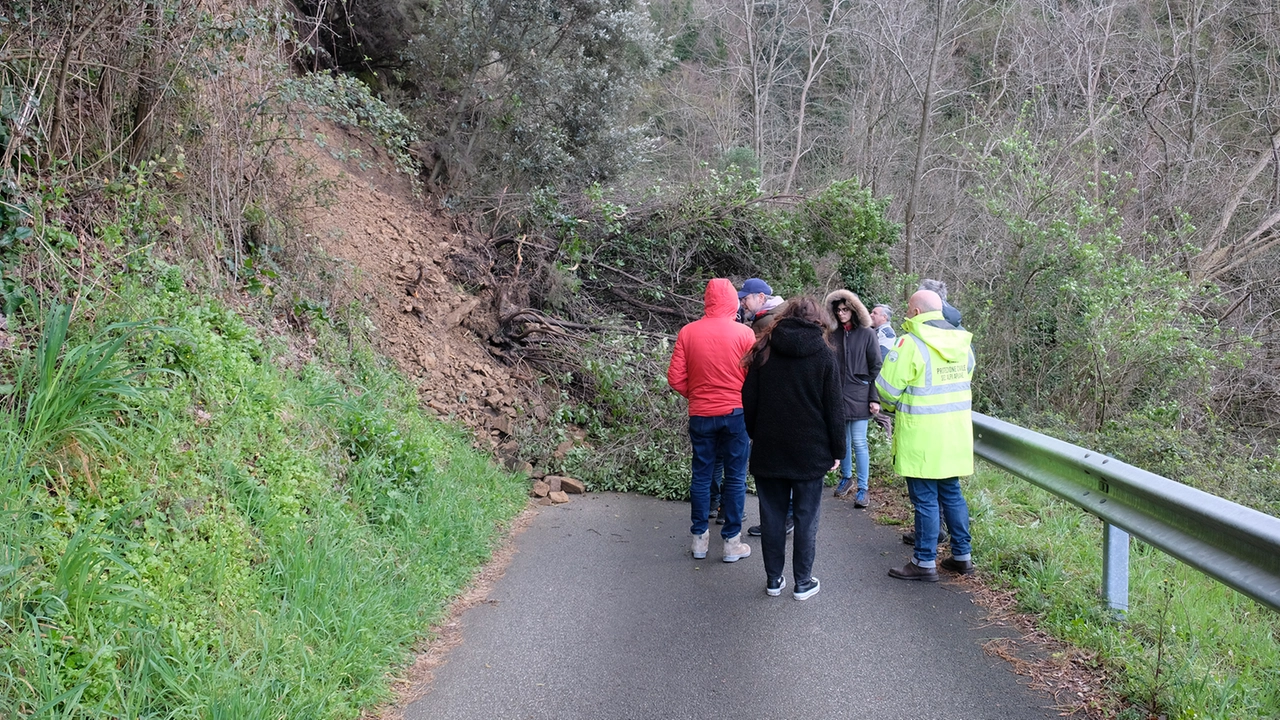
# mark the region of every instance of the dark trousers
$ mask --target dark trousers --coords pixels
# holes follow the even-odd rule
[[[789,503],[794,508],[794,528],[792,562],[793,578],[797,585],[809,581],[814,560],[821,499],[823,492],[822,475],[809,480],[756,477],[760,508],[762,557],[768,578],[781,577],[785,568],[786,522]]]

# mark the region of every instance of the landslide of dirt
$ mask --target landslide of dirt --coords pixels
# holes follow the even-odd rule
[[[441,416],[451,417],[476,431],[477,446],[498,453],[513,470],[523,466],[511,432],[525,418],[546,419],[546,410],[534,384],[533,372],[507,366],[490,353],[489,340],[498,329],[498,293],[483,257],[486,241],[465,218],[448,213],[430,196],[416,190],[410,177],[397,171],[386,153],[354,132],[328,125],[316,128],[325,138],[324,146],[304,141],[293,152],[305,156],[317,175],[299,181],[327,184],[329,202],[306,213],[302,229],[319,243],[321,252],[346,269],[339,280],[341,299],[358,299],[365,305],[376,328],[373,335],[378,348],[416,383],[423,406]]]

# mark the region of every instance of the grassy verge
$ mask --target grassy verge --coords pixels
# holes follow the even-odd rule
[[[1130,563],[1130,611],[1125,623],[1115,623],[1100,597],[1102,534],[1100,521],[1027,482],[982,465],[977,475],[965,483],[974,523],[975,553],[988,578],[1015,591],[1022,610],[1036,614],[1043,629],[1077,646],[1092,650],[1123,686],[1115,688],[1136,704],[1122,714],[1122,718],[1220,719],[1280,717],[1280,616],[1144,543],[1134,540]]]
[[[524,485],[475,452],[461,433],[419,414],[414,391],[372,353],[359,332],[316,323],[314,358],[302,363],[282,341],[263,340],[229,308],[185,290],[180,270],[160,267],[124,278],[114,302],[74,314],[64,341],[65,318],[55,313],[12,329],[18,337],[43,338],[47,352],[12,350],[9,392],[0,419],[7,444],[0,469],[0,718],[346,718],[388,695],[386,676],[489,554],[498,528],[524,507]],[[155,318],[148,324],[109,326],[114,319]]]

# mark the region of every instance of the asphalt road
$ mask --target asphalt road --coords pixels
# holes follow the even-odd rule
[[[814,573],[822,582],[821,592],[808,600],[767,596],[758,538],[751,538],[752,556],[732,564],[722,563],[717,525],[706,560],[691,559],[688,505],[632,495],[588,494],[562,506],[543,508],[516,541],[518,553],[485,602],[462,614],[462,640],[436,672],[429,693],[406,709],[406,720],[467,720],[627,718],[664,719],[834,718],[1000,720],[1058,718],[1050,697],[1031,691],[1005,662],[983,653],[982,644],[1006,631],[984,623],[984,613],[955,582],[921,583],[891,579],[886,569],[910,558],[897,528],[876,525],[868,514],[829,496],[823,500]],[[757,521],[756,498],[747,496],[748,525]]]

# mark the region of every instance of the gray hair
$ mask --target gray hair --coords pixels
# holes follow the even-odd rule
[[[892,310],[890,306],[885,304],[878,304],[874,306],[873,310],[876,309],[882,310],[887,320],[891,320],[892,316]]]
[[[943,301],[947,301],[947,287],[945,282],[934,279],[922,279],[919,284],[919,290],[924,290],[936,293]]]

